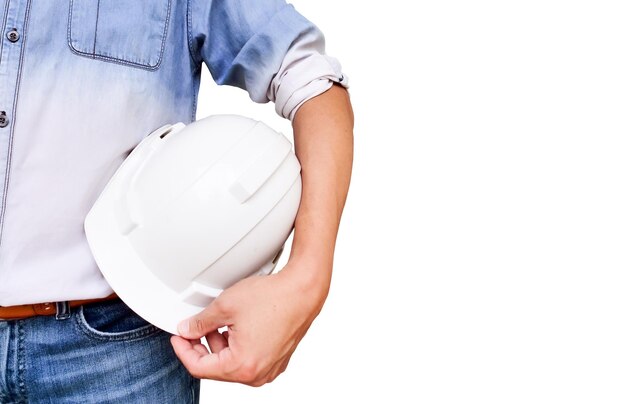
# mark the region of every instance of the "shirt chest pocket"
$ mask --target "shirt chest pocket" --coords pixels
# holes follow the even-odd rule
[[[160,65],[164,50],[171,9],[171,0],[70,0],[68,24],[68,44],[72,51],[79,55],[95,59],[151,70],[156,70]]]

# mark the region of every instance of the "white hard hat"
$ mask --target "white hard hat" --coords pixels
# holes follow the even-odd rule
[[[285,242],[292,230],[301,195],[300,165],[287,138],[261,122],[234,115],[220,115],[206,118],[187,125],[180,123],[159,128],[142,141],[121,165],[98,198],[85,220],[85,230],[92,253],[102,273],[112,288],[126,304],[149,322],[171,333],[175,333],[178,322],[201,311],[223,290],[239,280],[254,274],[269,274],[274,268]]]

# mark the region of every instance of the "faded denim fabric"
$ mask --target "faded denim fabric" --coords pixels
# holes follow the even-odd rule
[[[66,403],[163,403],[190,404],[199,402],[200,380],[193,378],[177,359],[169,342],[169,334],[147,323],[118,300],[87,305],[76,308],[66,320],[56,320],[54,316],[42,316],[16,321],[0,322],[0,403],[39,403],[61,404]]]
[[[206,64],[217,83],[242,87],[255,102],[275,101],[278,114],[290,118],[305,100],[326,90],[336,81],[345,84],[338,62],[324,54],[324,40],[320,31],[291,6],[279,0],[0,0],[0,112],[0,174],[0,306],[102,297],[112,293],[92,258],[83,231],[84,217],[111,175],[138,142],[156,128],[169,123],[194,121],[202,62]]]

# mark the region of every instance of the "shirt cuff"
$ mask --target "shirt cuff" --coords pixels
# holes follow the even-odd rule
[[[324,54],[324,39],[319,31],[315,30],[299,37],[286,54],[279,71],[273,79],[267,95],[269,99],[275,102],[276,112],[283,117],[292,120],[300,106],[308,100],[328,90],[335,82],[348,89],[348,78],[342,73],[340,64],[336,59]]]

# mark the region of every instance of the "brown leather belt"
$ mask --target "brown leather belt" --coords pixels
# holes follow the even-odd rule
[[[45,303],[20,305],[4,307],[0,305],[0,321],[5,320],[16,320],[41,315],[57,315],[57,306],[56,302],[47,302]],[[116,299],[119,297],[114,293],[106,297],[94,299],[78,300],[69,301],[67,302],[70,308],[78,307],[82,305]]]

